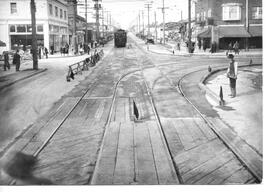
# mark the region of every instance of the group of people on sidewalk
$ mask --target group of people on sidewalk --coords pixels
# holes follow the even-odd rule
[[[15,66],[17,72],[18,71],[20,70],[21,58],[20,53],[19,55],[19,50],[17,50],[13,56],[13,62],[12,62],[16,67]],[[9,58],[9,54],[6,50],[4,53],[3,51],[4,59],[4,71],[8,70],[6,69],[10,70],[11,66],[10,68]]]

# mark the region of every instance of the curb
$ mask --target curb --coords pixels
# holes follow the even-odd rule
[[[218,69],[212,71],[212,72],[209,73],[204,76],[203,76],[198,85],[199,85],[199,86],[205,93],[205,94],[213,99],[215,103],[219,105],[219,101],[220,101],[219,95],[214,92],[208,88],[205,84],[207,80],[208,79],[213,75],[221,71],[227,70],[227,67],[223,67]],[[250,65],[245,65],[237,66],[240,68],[256,66],[262,66],[262,64],[250,64],[252,65],[248,64]],[[226,104],[226,101],[225,102]]]
[[[201,117],[215,133],[223,142],[235,155],[239,160],[249,171],[256,179],[260,184],[262,181],[263,172],[262,167],[263,169],[262,155],[261,155],[251,146],[234,132],[232,131],[230,127],[226,124],[219,118],[212,117],[208,117],[201,113],[197,108],[188,98],[183,91],[181,84],[185,76],[184,76],[179,80],[178,85],[179,89],[181,93],[194,108],[200,115]],[[208,74],[203,77],[201,82],[200,82],[203,86],[202,81],[206,80],[208,78],[214,73],[223,69],[225,68],[221,68]],[[255,64],[251,65],[243,65],[240,67],[253,66],[262,65],[260,64]]]
[[[149,49],[150,50],[146,50],[155,54],[167,55],[170,56],[186,57],[191,57],[195,56],[194,57],[198,56],[201,57],[216,58],[226,58],[226,55],[207,55],[203,54],[191,53],[184,53],[180,55],[176,54],[162,53],[157,52]],[[241,59],[242,58],[251,58],[255,56],[253,55],[239,55]],[[262,54],[257,54],[260,55],[262,56]],[[166,51],[170,51],[170,52],[172,51],[168,50]]]
[[[48,69],[46,68],[44,69],[38,70],[38,71],[33,73],[29,75],[27,75],[14,81],[12,81],[2,86],[0,86],[0,90],[16,83],[23,80],[27,79],[31,77],[39,74],[46,71]]]

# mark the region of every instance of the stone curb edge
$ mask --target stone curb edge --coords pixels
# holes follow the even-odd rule
[[[196,57],[200,56],[201,57],[216,58],[225,58],[228,56],[224,55],[209,55],[193,53],[194,54],[190,53],[184,53],[180,55],[174,54],[165,53],[161,53],[148,49],[150,50],[146,50],[155,54],[159,54],[171,56],[182,57]],[[250,58],[254,56],[252,55],[240,55],[240,57]],[[171,52],[173,51],[171,51],[167,49],[167,51]]]
[[[214,131],[233,152],[238,157],[240,161],[244,163],[247,167],[258,180],[261,184],[262,180],[262,156],[259,155],[256,150],[255,150],[247,143],[240,137],[232,132],[228,125],[223,122],[219,117],[217,121],[216,121],[204,115],[203,116],[203,117],[208,125],[210,125]],[[227,69],[228,68],[220,68],[209,73],[202,78],[199,84],[199,87],[206,92],[207,96],[208,95],[212,98],[219,104],[219,96],[217,95],[212,91],[208,88],[206,87],[205,82],[210,76],[220,71]],[[251,65],[242,65],[238,67],[260,66],[263,64],[253,64]]]
[[[42,69],[29,75],[23,77],[9,83],[7,83],[7,84],[0,87],[0,90],[4,88],[9,86],[18,82],[26,79],[39,74],[46,71],[48,69],[46,68],[44,69]]]
[[[219,104],[220,99],[218,94],[213,92],[213,91],[208,88],[205,84],[207,80],[208,79],[214,74],[219,72],[222,71],[227,70],[227,68],[225,67],[224,67],[214,70],[211,72],[202,77],[202,78],[199,83],[200,84],[198,84],[201,89],[205,92],[207,96],[211,97],[215,102],[217,104]],[[263,64],[250,64],[252,65],[248,64],[250,65],[245,65],[237,66],[240,68],[256,66],[260,66]],[[226,105],[226,100],[225,103]]]

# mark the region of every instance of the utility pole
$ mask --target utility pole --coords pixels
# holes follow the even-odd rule
[[[155,24],[155,42],[157,42],[157,25],[156,16],[156,12],[154,12]]]
[[[139,14],[139,18],[138,16],[139,22],[139,35],[140,33],[140,11]]]
[[[102,36],[104,40],[104,8],[102,6]]]
[[[87,23],[87,8],[88,4],[87,6],[87,0],[85,0],[85,18],[86,22],[85,29],[85,43],[89,44],[88,43],[88,31],[87,26],[88,28]]]
[[[149,13],[151,6],[150,8],[151,4],[152,3],[147,3],[146,5],[145,3],[148,13],[148,27],[147,38],[149,38],[150,34],[150,18]]]
[[[144,36],[144,11],[142,11],[142,16],[143,28],[143,38]]]
[[[163,18],[163,44],[165,44],[165,9],[168,9],[170,7],[165,7],[165,3],[164,0],[162,2],[162,8],[158,8],[162,10]]]
[[[31,0],[30,4],[31,10],[31,14],[32,30],[32,48],[33,64],[33,68],[34,70],[38,70],[38,60],[37,56],[38,50],[37,45],[36,28],[36,19],[35,15],[36,9],[35,1],[33,0]]]
[[[71,0],[72,5],[73,9],[73,20],[72,35],[72,45],[74,49],[74,53],[76,54],[78,53],[77,38],[76,33],[77,29],[76,25],[77,9],[77,1],[75,0]]]
[[[163,42],[165,45],[165,13],[164,0],[163,1],[162,11],[163,15]]]
[[[246,25],[245,23],[246,27],[246,30],[249,34],[249,0],[246,0]],[[245,48],[247,52],[249,49],[249,45],[248,36],[246,39],[246,48]]]
[[[191,52],[191,47],[192,49],[191,40],[191,0],[188,0],[188,49],[190,54]]]
[[[99,7],[100,9],[99,5],[100,7],[99,0],[93,0],[95,3],[94,7],[96,11],[96,39],[99,44],[100,35],[99,28],[100,25],[99,22]]]

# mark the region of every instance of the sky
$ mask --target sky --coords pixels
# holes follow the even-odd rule
[[[137,24],[138,20],[139,11],[141,13],[140,17],[142,22],[142,11],[144,11],[144,18],[145,26],[147,23],[147,16],[148,12],[145,4],[151,2],[151,8],[149,13],[150,23],[154,23],[154,12],[156,12],[157,23],[162,23],[162,13],[160,8],[162,7],[162,0],[102,0],[101,3],[105,11],[104,15],[105,21],[105,25],[107,20],[107,15],[106,11],[109,11],[112,16],[114,23],[119,23],[120,27],[126,29],[132,25],[130,24]],[[187,18],[188,2],[187,0],[164,0],[164,4],[167,9],[165,9],[165,22],[173,21],[177,21],[181,20],[181,10],[182,12],[182,18],[185,19]],[[88,22],[95,22],[94,15],[93,17],[94,9],[92,9],[94,2],[91,0],[87,0],[90,8],[88,14]],[[84,17],[84,9],[82,6],[78,11],[80,15]],[[85,0],[78,0],[84,4]]]

